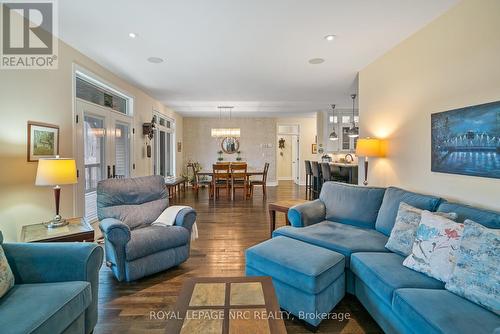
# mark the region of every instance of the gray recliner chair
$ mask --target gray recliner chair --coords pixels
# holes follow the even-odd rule
[[[168,269],[185,261],[189,258],[191,229],[196,219],[196,212],[191,208],[182,209],[177,216],[173,226],[165,227],[151,225],[168,206],[168,195],[165,188],[164,178],[160,176],[149,176],[140,178],[118,179],[110,179],[99,182],[97,189],[97,201],[99,225],[105,239],[106,260],[118,281],[132,281]]]

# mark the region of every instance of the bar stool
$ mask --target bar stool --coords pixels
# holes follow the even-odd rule
[[[305,170],[306,194],[306,199],[310,199],[311,198],[312,188],[313,174],[312,172],[311,161],[307,160],[305,160]]]
[[[322,175],[322,180],[323,184],[325,182],[332,181],[332,176],[331,172],[330,165],[329,163],[320,163]]]
[[[313,195],[313,199],[317,199],[318,198],[321,191],[322,184],[322,180],[321,171],[319,164],[317,161],[312,161],[311,163],[313,178],[313,187],[312,191]]]

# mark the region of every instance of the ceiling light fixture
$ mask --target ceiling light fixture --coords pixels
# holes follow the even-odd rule
[[[359,130],[355,123],[354,119],[355,109],[355,100],[357,95],[356,94],[352,94],[351,96],[353,103],[352,115],[353,119],[352,120],[351,126],[347,133],[350,138],[355,138],[359,136]]]
[[[150,57],[146,59],[148,60],[147,61],[151,63],[158,64],[163,62],[164,60],[162,58],[156,57]]]
[[[137,36],[135,33],[131,32],[128,34],[130,38],[135,39]]]
[[[330,34],[331,35],[327,35],[323,38],[328,41],[333,41],[336,37],[336,35]]]
[[[308,61],[310,65],[311,64],[315,65],[323,63],[326,60],[322,58],[313,58]]]
[[[334,141],[338,140],[338,136],[335,130],[335,109],[336,105],[334,104],[331,105],[332,111],[332,131],[329,136],[329,140]]]

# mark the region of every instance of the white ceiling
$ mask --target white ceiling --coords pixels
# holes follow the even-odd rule
[[[459,0],[203,0],[100,0],[68,1],[59,1],[60,38],[125,79],[142,88],[154,97],[186,116],[218,116],[217,105],[235,105],[233,116],[276,116],[301,115],[327,108],[331,102],[342,108],[351,106],[350,94],[357,88],[357,72],[454,5]],[[162,64],[152,64],[145,60],[152,56],[166,58]],[[307,60],[317,57],[325,58],[325,63],[311,66]],[[339,36],[332,42],[327,42],[323,37],[329,33]],[[138,34],[136,39],[128,38],[129,31]]]

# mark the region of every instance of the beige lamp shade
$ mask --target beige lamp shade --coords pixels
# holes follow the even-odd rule
[[[73,184],[77,183],[76,167],[76,163],[74,159],[51,158],[49,159],[41,159],[38,161],[38,165],[36,179],[35,185],[39,186],[55,186],[60,185]]]
[[[364,157],[380,157],[384,156],[383,141],[379,139],[373,138],[362,138],[358,139],[356,149],[356,155]]]

